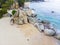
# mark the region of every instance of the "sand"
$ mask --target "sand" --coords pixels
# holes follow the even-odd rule
[[[21,30],[24,34],[24,35],[28,41],[28,44],[31,45],[56,45],[56,40],[52,37],[51,37],[44,35],[45,34],[40,32],[31,24],[23,24],[25,25],[20,25],[17,27],[21,29]]]
[[[51,37],[44,35],[44,33],[39,32],[32,24],[28,24],[20,25],[10,25],[10,19],[11,18],[8,17],[0,19],[0,45],[57,45],[58,40],[57,42],[53,37]]]

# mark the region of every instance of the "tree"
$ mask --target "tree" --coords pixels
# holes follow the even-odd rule
[[[7,8],[11,6],[13,4],[14,0],[0,0],[0,7]]]
[[[9,5],[12,5],[14,1],[15,0],[7,0],[5,3]]]
[[[3,8],[0,10],[0,18],[1,18],[4,16],[2,15],[7,13],[7,9]]]
[[[2,8],[8,9],[9,7],[9,5],[5,3],[6,4],[2,4]]]
[[[23,8],[25,0],[18,0],[19,6],[22,6]]]
[[[25,2],[28,2],[32,0],[30,0],[25,0]]]

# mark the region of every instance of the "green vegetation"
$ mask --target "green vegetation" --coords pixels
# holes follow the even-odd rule
[[[3,14],[7,13],[7,10],[10,9],[11,5],[16,1],[14,0],[0,0],[0,9],[1,7],[0,14],[0,18],[2,18]],[[24,2],[27,0],[15,0],[20,4],[18,5],[23,7],[24,6]],[[12,12],[13,16],[14,15],[16,11],[14,9]]]
[[[25,2],[28,2],[32,0],[30,0],[25,0]]]
[[[5,14],[7,13],[7,9],[6,8],[2,8],[2,13]]]
[[[12,13],[13,16],[16,12],[16,10],[13,10]]]
[[[0,8],[1,6],[0,13],[0,18],[1,18],[4,16],[2,15],[7,13],[7,9],[9,9],[12,4],[13,4],[14,0],[0,0]]]
[[[3,17],[2,10],[0,10],[0,18],[2,18]]]
[[[8,8],[13,4],[14,0],[0,0],[0,7],[3,8]]]
[[[7,13],[7,9],[3,8],[0,10],[0,18],[1,18],[4,16],[2,15]]]
[[[19,6],[22,6],[23,8],[25,0],[18,0]]]

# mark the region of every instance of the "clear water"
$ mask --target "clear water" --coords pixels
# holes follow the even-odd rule
[[[59,8],[58,10],[55,5],[55,8],[53,8],[54,6],[50,4],[52,3],[48,4],[50,3],[45,3],[41,2],[43,3],[39,2],[38,3],[34,2],[36,3],[31,3],[30,6],[30,8],[34,8],[37,14],[37,18],[43,20],[47,20],[51,22],[58,31],[60,31],[60,11],[59,13],[60,9],[59,11],[60,7]],[[51,11],[54,11],[54,13],[51,13]]]

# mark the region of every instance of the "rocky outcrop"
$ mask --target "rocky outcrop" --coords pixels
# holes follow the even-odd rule
[[[37,16],[34,11],[35,10],[33,10],[29,8],[24,11],[26,12],[28,19],[29,23],[34,24],[36,22],[37,18],[36,19]]]
[[[28,17],[29,23],[34,24],[36,22],[36,18],[34,17],[35,18],[31,17]]]
[[[60,33],[56,32],[56,35],[54,37],[59,40],[60,40]]]
[[[44,25],[41,23],[35,23],[34,25],[40,32],[44,31]]]
[[[19,20],[20,18],[23,22],[24,23],[28,23],[27,19],[27,15],[23,10],[19,10]]]
[[[56,34],[56,32],[54,30],[50,29],[45,29],[44,32],[45,35],[52,36]]]
[[[29,8],[26,10],[25,10],[28,16],[34,16],[35,15],[36,17],[35,11]]]
[[[19,6],[18,2],[14,2],[12,6],[11,5],[11,9],[18,9],[19,7]]]

